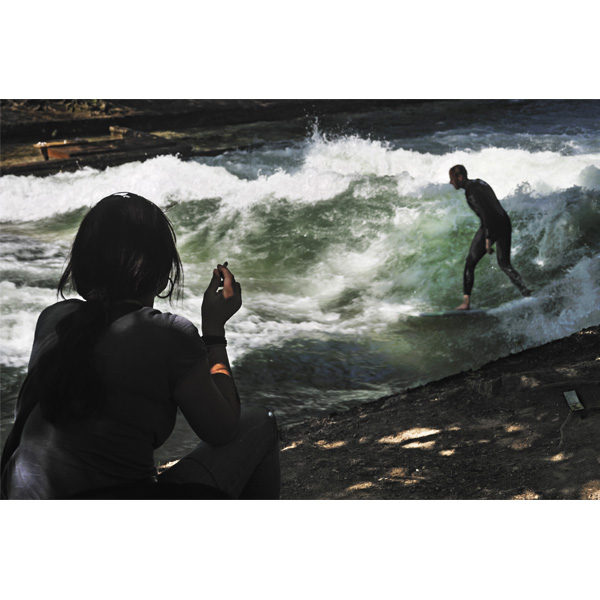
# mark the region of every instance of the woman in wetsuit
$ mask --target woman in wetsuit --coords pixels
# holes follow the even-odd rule
[[[2,498],[15,499],[114,498],[278,498],[279,494],[279,454],[277,425],[273,413],[260,406],[241,405],[226,350],[225,323],[242,307],[241,288],[225,263],[214,270],[202,304],[202,336],[188,319],[152,308],[156,296],[176,298],[182,283],[183,273],[172,226],[161,210],[150,201],[131,193],[117,193],[101,200],[84,218],[74,241],[69,261],[58,287],[61,296],[69,285],[84,299],[63,300],[43,310],[38,320],[27,376],[18,398],[16,419],[2,454]],[[195,449],[161,474],[157,473],[153,451],[165,442],[173,430],[178,409],[201,440]]]
[[[531,292],[525,285],[520,275],[511,264],[510,257],[512,229],[510,218],[499,202],[493,190],[485,181],[479,179],[469,180],[464,165],[456,165],[450,169],[450,183],[457,189],[464,189],[468,205],[478,216],[481,224],[472,241],[465,265],[463,276],[463,285],[464,301],[456,310],[465,310],[470,308],[470,298],[474,280],[474,272],[478,263],[486,253],[493,254],[492,245],[496,243],[498,265],[507,275],[523,296],[530,296]]]

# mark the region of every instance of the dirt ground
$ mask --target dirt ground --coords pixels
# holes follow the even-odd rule
[[[281,429],[282,499],[600,499],[600,327],[594,327],[557,341],[498,360],[475,371],[460,374],[340,413]],[[571,411],[562,393],[575,390],[585,410]]]

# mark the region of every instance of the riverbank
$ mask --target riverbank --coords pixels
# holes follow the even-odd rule
[[[362,114],[389,109],[402,110],[408,123],[425,106],[430,106],[432,101],[379,100],[70,100],[0,100],[0,133],[2,140],[2,151],[0,157],[0,174],[45,176],[87,167],[102,170],[107,167],[143,160],[164,154],[176,154],[188,158],[196,156],[215,156],[233,150],[259,147],[263,144],[306,137],[308,124],[320,119],[337,118],[341,115]],[[61,149],[61,159],[44,160],[38,142],[54,146],[63,141],[96,145],[75,148],[73,157],[67,158]],[[129,130],[135,137],[146,136],[144,146],[119,150],[110,129]],[[152,144],[147,141],[147,134],[152,134]]]
[[[217,126],[289,120],[309,115],[317,117],[328,114],[346,112],[361,112],[389,107],[407,106],[421,103],[423,101],[400,100],[175,100],[1,100],[0,133],[4,141],[25,140],[37,140],[41,137],[55,137],[59,139],[74,135],[91,135],[103,133],[111,125],[135,128],[141,131],[170,128],[201,127],[212,128]]]
[[[459,374],[325,418],[315,418],[298,425],[281,428],[282,499],[600,499],[600,327],[593,327],[562,339],[497,360],[477,370]],[[584,407],[584,411],[570,411],[563,392],[575,390]]]

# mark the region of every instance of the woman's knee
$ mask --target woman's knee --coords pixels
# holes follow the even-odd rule
[[[263,435],[267,435],[274,439],[278,439],[278,425],[274,413],[270,410],[260,405],[242,405],[240,421],[240,430],[243,434],[244,431],[258,429]]]

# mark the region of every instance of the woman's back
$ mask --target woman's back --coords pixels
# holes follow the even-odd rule
[[[43,418],[39,404],[35,406],[24,427],[19,446],[5,469],[3,487],[10,498],[64,498],[82,491],[150,478],[156,475],[153,450],[163,444],[173,430],[177,409],[171,394],[184,375],[206,356],[206,350],[196,327],[184,318],[147,307],[134,306],[127,313],[113,321],[98,341],[93,354],[94,365],[106,392],[106,398],[100,409],[89,418],[60,418],[53,423]],[[55,328],[58,321],[70,312],[82,309],[83,301],[70,300],[55,304],[44,311],[39,320],[29,368],[34,372],[38,358],[56,342]],[[27,394],[37,394],[35,375]]]

